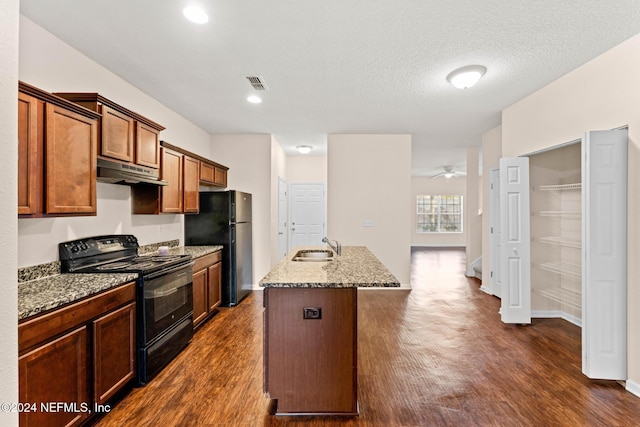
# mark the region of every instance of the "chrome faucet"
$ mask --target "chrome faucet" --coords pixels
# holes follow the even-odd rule
[[[333,245],[329,239],[325,236],[322,240],[322,242],[328,244],[339,257],[341,254],[341,243],[336,240],[334,240],[335,244],[335,246]]]

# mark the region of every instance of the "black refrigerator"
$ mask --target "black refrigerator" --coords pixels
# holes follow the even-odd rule
[[[251,194],[233,190],[221,192],[200,192],[200,199],[199,214],[191,215],[185,215],[185,244],[190,246],[199,245],[222,245],[222,287],[221,292],[222,306],[231,307],[236,305],[252,290],[252,226],[251,222],[252,212]]]

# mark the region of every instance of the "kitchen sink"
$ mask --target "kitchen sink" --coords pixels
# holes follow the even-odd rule
[[[294,256],[292,260],[300,262],[324,262],[333,260],[333,252],[329,250],[299,250]]]

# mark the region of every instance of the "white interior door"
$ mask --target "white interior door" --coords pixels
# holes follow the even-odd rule
[[[528,157],[500,158],[500,210],[501,254],[500,259],[502,284],[501,291],[501,319],[505,323],[531,324],[530,239],[529,162]]]
[[[489,214],[490,230],[490,267],[489,288],[485,290],[489,293],[501,298],[502,293],[501,289],[502,285],[501,278],[501,244],[500,221],[500,169],[493,169],[490,173],[490,186],[489,190],[490,204]]]
[[[285,180],[279,177],[278,180],[278,251],[279,259],[283,258],[287,252],[287,195],[286,191],[287,185]]]
[[[293,248],[300,246],[316,246],[323,245],[322,240],[325,234],[324,184],[301,184],[293,183],[290,187],[291,207],[290,230],[290,247]]]
[[[583,251],[582,333],[583,373],[591,378],[621,380],[626,380],[627,328],[626,290],[627,246],[627,130],[622,130],[596,131],[586,133],[582,146],[583,165],[582,172],[582,200],[583,222],[582,239]]]

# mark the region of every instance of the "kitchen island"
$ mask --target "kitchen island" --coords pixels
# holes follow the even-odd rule
[[[357,287],[399,287],[400,283],[365,246],[343,247],[340,257],[333,254],[329,260],[316,260],[296,261],[300,252],[325,250],[322,248],[295,248],[260,281],[260,286],[264,287],[264,390],[274,402],[274,412],[279,415],[358,415],[357,392]]]

